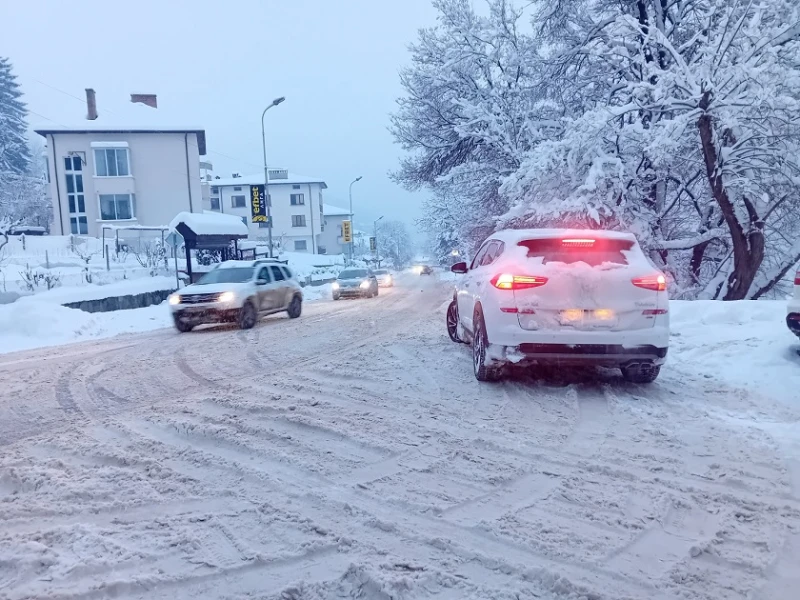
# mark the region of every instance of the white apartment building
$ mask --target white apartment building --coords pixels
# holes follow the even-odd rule
[[[200,156],[206,153],[205,131],[201,128],[178,126],[158,109],[156,94],[132,94],[128,103],[109,111],[98,110],[94,90],[87,89],[87,118],[69,127],[42,127],[34,130],[46,139],[49,181],[54,213],[52,233],[61,235],[76,234],[100,237],[103,225],[164,226],[180,211],[201,212],[203,207],[200,170]]]
[[[273,242],[278,242],[284,250],[321,254],[330,252],[324,245],[319,243],[319,235],[325,230],[322,191],[328,188],[323,179],[292,174],[285,169],[269,169],[269,183],[268,190],[272,223]],[[251,218],[250,187],[264,184],[264,172],[256,175],[211,180],[209,204],[205,209],[239,216],[248,226],[250,239],[267,240],[269,223],[253,223]]]

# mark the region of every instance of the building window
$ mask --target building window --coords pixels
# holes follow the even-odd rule
[[[88,221],[86,216],[81,216],[77,217],[70,217],[70,229],[72,234],[84,235],[88,235]]]
[[[216,186],[211,186],[211,193],[216,194],[220,193],[219,192],[219,188]]]
[[[305,203],[304,198],[304,194],[291,194],[290,197],[290,204],[293,206],[304,205]]]
[[[244,225],[248,226],[248,218],[246,216],[242,216],[241,219]]]
[[[292,215],[292,226],[295,227],[304,227],[306,226],[306,222],[305,215]]]
[[[210,206],[212,211],[217,211],[218,213],[221,209],[220,199],[212,197],[211,199],[210,197]]]
[[[259,228],[270,228],[270,223],[266,222],[258,222]]]
[[[133,202],[131,194],[99,194],[101,219],[105,221],[124,220],[134,219]]]
[[[305,240],[295,240],[294,243],[294,247],[295,251],[306,251],[307,249],[307,241]]]
[[[246,208],[246,195],[236,195],[231,197],[231,204],[232,208]]]
[[[293,190],[300,190],[301,188],[301,186],[299,185],[293,185]]]
[[[94,150],[95,162],[95,174],[100,177],[122,177],[130,175],[128,148],[104,148]]]
[[[69,156],[64,158],[68,210],[70,217],[70,227],[71,233],[76,234],[88,235],[88,221],[86,213],[85,197],[84,193],[82,169],[83,164],[80,156]]]
[[[234,188],[233,186],[233,191],[242,191],[242,187],[240,186],[235,186]]]

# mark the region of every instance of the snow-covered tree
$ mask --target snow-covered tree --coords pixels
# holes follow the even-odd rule
[[[466,0],[437,0],[439,26],[422,32],[412,51],[412,66],[401,75],[406,92],[394,121],[394,135],[412,154],[403,164],[397,178],[407,185],[444,189],[460,199],[463,209],[453,229],[464,242],[468,223],[479,238],[497,226],[569,226],[618,228],[636,232],[654,260],[673,275],[679,296],[736,299],[768,294],[800,258],[800,6],[795,0],[537,0],[519,9],[509,0],[488,0],[489,16],[478,16]],[[431,202],[426,218],[442,223],[440,202]]]
[[[403,268],[407,266],[413,257],[414,253],[413,243],[405,224],[399,221],[388,221],[379,223],[378,233],[378,247],[380,255],[383,259],[388,259],[395,268]]]
[[[0,57],[0,173],[11,173],[20,175],[27,173],[31,159],[26,137],[26,127],[27,109],[21,99],[22,94],[8,58]]]

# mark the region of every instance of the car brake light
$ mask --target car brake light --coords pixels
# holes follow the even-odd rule
[[[658,274],[658,275],[634,278],[632,281],[633,285],[645,289],[656,291],[666,291],[666,277],[662,274]]]
[[[535,288],[543,285],[548,281],[545,277],[522,275],[513,275],[508,273],[496,275],[490,282],[495,288],[503,290],[517,290]]]
[[[571,238],[567,239],[562,239],[562,246],[577,247],[590,247],[594,245],[596,240],[588,238]]]
[[[516,307],[501,307],[500,311],[504,313],[517,314],[526,314],[530,315],[532,314],[536,314],[534,309],[519,309]]]
[[[800,271],[799,269],[795,276],[794,283],[795,285],[800,286]]]
[[[645,309],[642,314],[647,316],[664,315],[668,313],[668,309]]]

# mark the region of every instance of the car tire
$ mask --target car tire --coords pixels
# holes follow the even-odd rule
[[[188,323],[184,321],[179,318],[175,317],[174,322],[175,328],[181,333],[185,333],[190,332],[194,329],[194,325]]]
[[[340,300],[340,297],[341,296],[333,294],[332,297],[333,301],[337,301]]]
[[[622,366],[621,369],[623,377],[626,381],[639,384],[646,384],[653,383],[659,375],[661,367],[660,365],[640,365],[626,366]]]
[[[248,300],[239,311],[237,322],[240,329],[250,329],[255,326],[257,319],[257,314],[254,305]]]
[[[487,364],[487,352],[489,346],[485,323],[481,312],[477,310],[473,320],[473,325],[474,331],[472,343],[472,349],[474,373],[477,380],[481,382],[489,382],[496,381],[501,377],[502,371],[502,366]]]
[[[446,323],[448,334],[451,340],[456,343],[465,343],[460,337],[458,333],[459,325],[459,321],[458,308],[456,300],[453,300],[448,307],[446,319]]]
[[[292,319],[295,319],[301,316],[302,310],[302,301],[300,296],[295,295],[292,299],[288,307],[287,312],[288,316]]]

